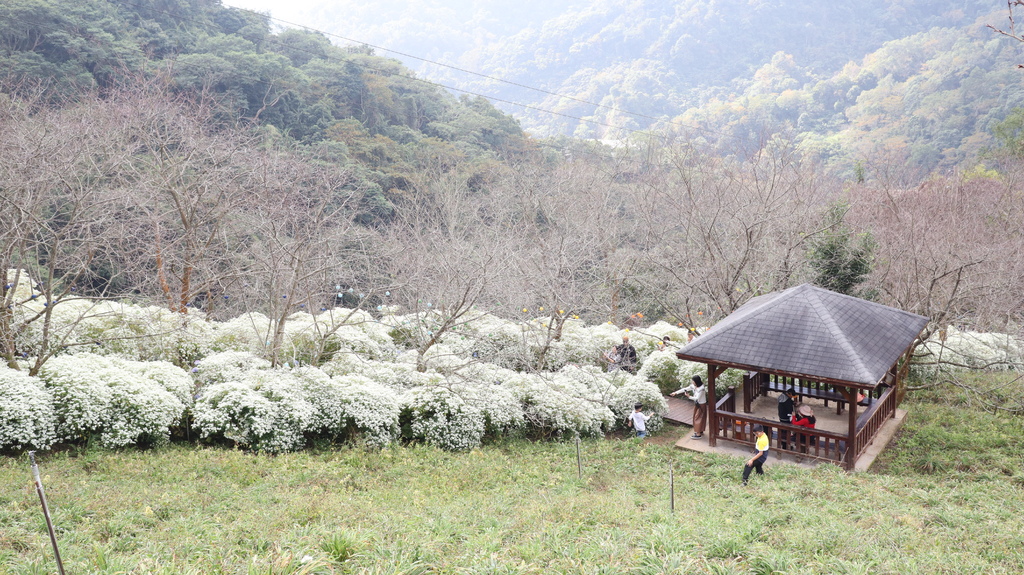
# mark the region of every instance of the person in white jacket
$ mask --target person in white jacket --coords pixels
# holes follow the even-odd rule
[[[642,403],[636,403],[634,407],[636,409],[630,415],[628,419],[628,424],[636,430],[636,437],[641,438],[646,437],[646,423],[651,416],[647,415],[642,412]]]
[[[685,393],[690,399],[694,401],[693,420],[693,439],[698,439],[702,438],[706,426],[707,406],[707,389],[704,385],[699,375],[694,375],[691,379],[691,384],[670,394],[671,396],[675,396],[681,393]]]

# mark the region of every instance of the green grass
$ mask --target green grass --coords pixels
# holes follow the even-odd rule
[[[354,449],[265,456],[230,450],[174,445],[149,451],[56,453],[39,461],[68,573],[264,574],[311,573],[408,574],[692,573],[797,574],[1015,573],[1024,571],[1024,529],[1019,440],[1024,432],[1020,419],[920,401],[903,404],[911,412],[897,446],[886,452],[876,472],[850,475],[830,465],[811,470],[777,465],[743,489],[739,484],[740,459],[686,452],[633,440],[584,441],[582,481],[577,476],[574,444],[509,441],[458,455],[415,446],[370,453]],[[26,457],[0,459],[0,574],[56,573]],[[668,466],[673,465],[676,479],[676,514],[669,513]],[[683,434],[687,429],[669,428],[663,434]]]

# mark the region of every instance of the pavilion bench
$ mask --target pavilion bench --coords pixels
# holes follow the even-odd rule
[[[836,402],[837,407],[836,411],[837,415],[841,415],[847,401],[844,395],[838,392],[824,388],[823,384],[815,382],[811,385],[791,385],[778,381],[767,379],[762,380],[763,391],[773,391],[781,393],[792,387],[800,399],[804,397],[810,397],[823,400],[825,407],[828,407],[828,402],[832,401]],[[764,388],[765,383],[768,385]]]

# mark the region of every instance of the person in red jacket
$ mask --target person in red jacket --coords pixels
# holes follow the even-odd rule
[[[814,429],[816,425],[816,420],[812,407],[806,404],[801,404],[796,410],[792,417],[792,425],[809,429]],[[813,444],[816,438],[800,432],[800,437],[801,451],[806,453],[808,440]]]

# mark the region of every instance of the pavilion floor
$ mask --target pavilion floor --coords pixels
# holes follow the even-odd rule
[[[868,449],[857,461],[854,471],[866,471],[892,439],[904,420],[907,411],[897,408],[895,418],[888,420],[883,426]],[[822,400],[807,398],[805,402],[813,408],[816,419],[816,428],[845,435],[848,428],[848,413],[845,408],[841,415],[837,415],[835,403],[830,401],[827,408]],[[708,446],[708,436],[706,432],[702,439],[691,439],[689,434],[675,444],[678,448],[701,452],[709,452],[747,457],[751,454],[749,447],[728,441],[719,440],[715,449]],[[751,415],[774,422],[778,421],[777,394],[773,392],[767,396],[758,397],[752,403],[752,411]],[[669,421],[692,425],[692,402],[686,399],[668,398],[670,406]],[[787,463],[809,467],[813,467],[823,462],[809,458],[802,458],[795,454],[773,449],[767,465]],[[742,410],[742,397],[738,396],[735,404]],[[741,389],[736,389],[737,394],[743,393]],[[865,407],[858,407],[861,412]]]

